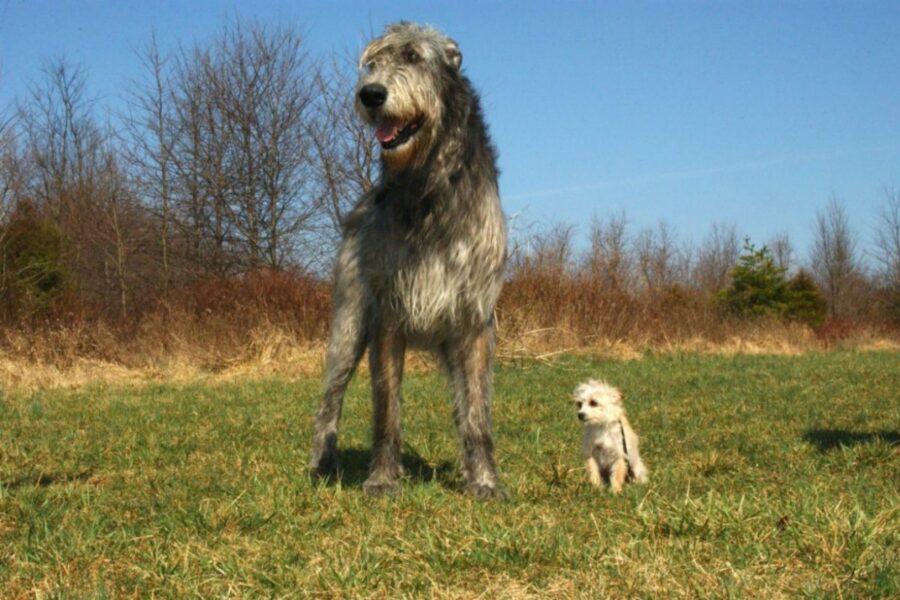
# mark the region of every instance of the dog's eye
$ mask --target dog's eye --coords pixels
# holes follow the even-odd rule
[[[407,63],[414,64],[420,61],[420,57],[418,53],[414,49],[410,48],[405,48],[403,52],[403,58]]]
[[[595,400],[591,400],[590,399],[589,404],[591,407],[595,407],[597,406],[597,402]]]
[[[374,60],[370,60],[364,65],[364,69],[368,72],[371,72],[375,70],[376,64]]]
[[[580,401],[575,401],[574,403],[576,407],[576,408],[580,409],[582,405],[582,402]]]

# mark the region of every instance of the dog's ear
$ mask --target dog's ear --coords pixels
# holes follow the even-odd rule
[[[448,64],[449,64],[456,69],[460,68],[462,61],[462,54],[456,41],[448,38],[448,42],[444,49],[446,59]]]

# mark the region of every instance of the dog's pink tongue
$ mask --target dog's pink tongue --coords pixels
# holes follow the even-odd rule
[[[397,137],[401,128],[402,124],[400,121],[394,120],[386,120],[377,126],[375,134],[379,142],[384,143],[390,142]]]

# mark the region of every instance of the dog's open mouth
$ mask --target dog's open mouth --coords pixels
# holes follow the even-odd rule
[[[393,149],[407,142],[412,136],[416,134],[420,127],[422,121],[416,120],[406,122],[396,119],[385,119],[376,128],[375,134],[383,149]]]

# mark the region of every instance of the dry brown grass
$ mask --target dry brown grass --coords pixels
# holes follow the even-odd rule
[[[58,329],[39,335],[7,332],[0,354],[0,387],[28,389],[78,386],[90,383],[140,384],[156,381],[185,381],[192,380],[225,381],[247,377],[315,377],[320,375],[324,361],[324,340],[303,340],[282,325],[257,326],[248,332],[230,334],[227,344],[211,342],[223,339],[209,334],[193,336],[184,329],[174,328],[164,335],[160,331],[119,339],[102,327],[89,331],[83,328]],[[805,326],[768,323],[737,327],[729,334],[717,339],[696,335],[662,342],[653,338],[617,339],[581,334],[564,326],[540,327],[521,331],[501,332],[498,345],[498,356],[501,363],[525,360],[551,361],[565,354],[631,360],[651,354],[682,353],[725,355],[797,355],[827,349],[815,333]],[[900,343],[870,330],[860,330],[833,348],[865,351],[900,351]],[[436,362],[427,354],[413,353],[407,361],[407,370],[420,371],[436,368]],[[366,368],[364,360],[360,368],[364,374]]]
[[[321,371],[330,304],[327,285],[284,274],[253,274],[242,277],[202,283],[180,290],[174,299],[126,325],[79,319],[0,329],[0,386],[20,388],[76,386],[88,383],[119,383],[193,379],[226,380],[243,377],[280,377],[317,376]],[[631,295],[606,289],[594,280],[562,274],[531,272],[516,277],[505,287],[498,309],[498,354],[501,361],[533,360],[550,361],[566,353],[632,360],[652,353],[749,354],[793,355],[831,349],[900,350],[897,333],[866,323],[833,322],[817,331],[801,324],[776,321],[741,321],[722,317],[696,292],[675,286],[660,291]],[[426,354],[413,354],[407,362],[410,370],[434,369],[435,361]]]
[[[319,342],[304,341],[280,326],[254,328],[229,340],[229,344],[213,343],[208,335],[195,337],[176,328],[165,336],[159,332],[123,339],[108,339],[102,326],[90,333],[80,329],[56,330],[42,334],[6,333],[7,348],[0,350],[0,386],[22,388],[78,386],[89,383],[143,383],[151,381],[182,381],[198,379],[227,380],[250,375],[292,377],[312,375],[320,370],[323,345]],[[19,351],[28,344],[30,351]]]

